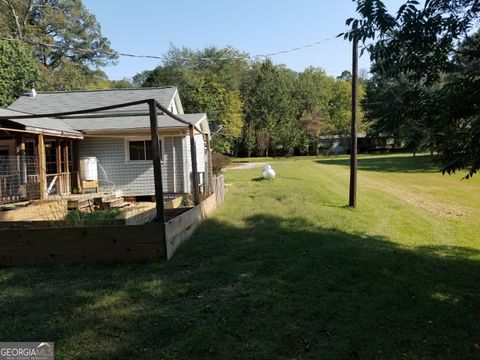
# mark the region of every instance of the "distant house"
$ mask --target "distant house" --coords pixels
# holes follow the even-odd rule
[[[148,105],[143,104],[124,108],[81,115],[65,116],[61,118],[23,119],[0,120],[0,203],[28,197],[28,189],[38,189],[41,164],[46,170],[45,189],[47,195],[69,193],[82,186],[79,175],[81,158],[95,158],[97,166],[92,172],[97,174],[99,191],[121,190],[124,196],[142,196],[155,194]],[[170,111],[196,127],[194,135],[200,184],[206,183],[207,155],[206,142],[210,135],[207,115],[203,113],[185,114],[176,87],[162,87],[160,88],[36,93],[22,96],[6,109],[0,109],[0,116],[55,113],[80,110],[148,99],[154,99]],[[158,122],[161,145],[162,172],[164,192],[174,194],[189,193],[192,188],[192,171],[188,125],[179,122],[166,115],[159,114]]]
[[[358,133],[357,140],[358,152],[362,153],[388,152],[396,149],[395,139],[393,136],[386,134],[382,134],[375,136],[369,136],[364,133]],[[319,138],[318,145],[320,152],[327,154],[334,155],[346,154],[350,153],[350,135],[326,135]]]

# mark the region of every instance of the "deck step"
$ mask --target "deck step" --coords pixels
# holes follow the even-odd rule
[[[106,194],[108,195],[103,196],[103,201],[106,202],[120,198],[122,197],[118,197],[116,194],[112,193],[110,194]]]
[[[124,201],[123,197],[118,196],[118,194],[112,193],[110,194],[106,194],[92,198],[73,200],[69,200],[67,205],[69,210],[80,210],[85,208],[94,206],[94,208],[98,210],[113,209],[113,208],[118,209],[130,205],[130,202]]]
[[[67,206],[68,210],[79,210],[90,206],[94,204],[94,202],[88,199],[84,199],[86,200],[68,200],[67,202]]]
[[[130,202],[126,202],[122,200],[121,201],[117,201],[110,203],[109,208],[112,209],[117,209],[125,207],[130,205]]]

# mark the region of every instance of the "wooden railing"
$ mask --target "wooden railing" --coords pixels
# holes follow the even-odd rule
[[[17,176],[15,175],[0,175],[0,203],[4,203],[13,201],[17,200],[18,196],[17,188],[13,186],[12,182],[15,182]]]
[[[65,195],[71,193],[71,172],[61,172],[63,173],[51,174],[47,174],[47,195],[51,195],[51,194],[55,193],[55,195]],[[55,185],[55,191],[53,190]]]

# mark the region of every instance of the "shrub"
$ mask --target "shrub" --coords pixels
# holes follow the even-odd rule
[[[221,173],[221,170],[230,164],[231,160],[229,157],[223,154],[217,153],[212,153],[212,166],[214,174],[217,175]]]
[[[66,215],[64,220],[66,226],[96,226],[107,225],[112,224],[114,219],[121,213],[119,209],[114,209],[110,210],[102,210],[90,212],[84,212],[76,210],[75,211],[71,211]]]

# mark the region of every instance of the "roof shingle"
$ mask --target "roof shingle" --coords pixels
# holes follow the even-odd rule
[[[61,132],[65,132],[73,134],[82,135],[67,123],[61,119],[45,117],[41,118],[23,119],[15,119],[9,120],[13,122],[24,126],[26,130],[31,129],[40,129],[57,131]],[[9,116],[30,115],[23,112],[11,110],[10,109],[0,108],[0,116]]]
[[[149,116],[140,116],[123,116],[105,117],[77,118],[64,118],[63,120],[72,128],[76,130],[85,132],[94,131],[132,129],[150,129],[150,120]],[[166,115],[158,115],[158,128],[183,128],[188,126]],[[185,114],[179,115],[181,118],[194,125],[206,117],[206,113],[199,113],[197,114]]]
[[[20,96],[14,103],[9,106],[9,109],[26,112],[33,114],[38,114],[55,113],[79,110],[114,105],[141,100],[154,99],[164,107],[168,107],[172,101],[177,90],[176,87],[170,86],[169,87],[153,88],[122,89],[84,91],[60,92],[38,92],[35,97],[26,95]],[[121,109],[111,110],[108,112],[148,112],[148,104],[142,104]]]

